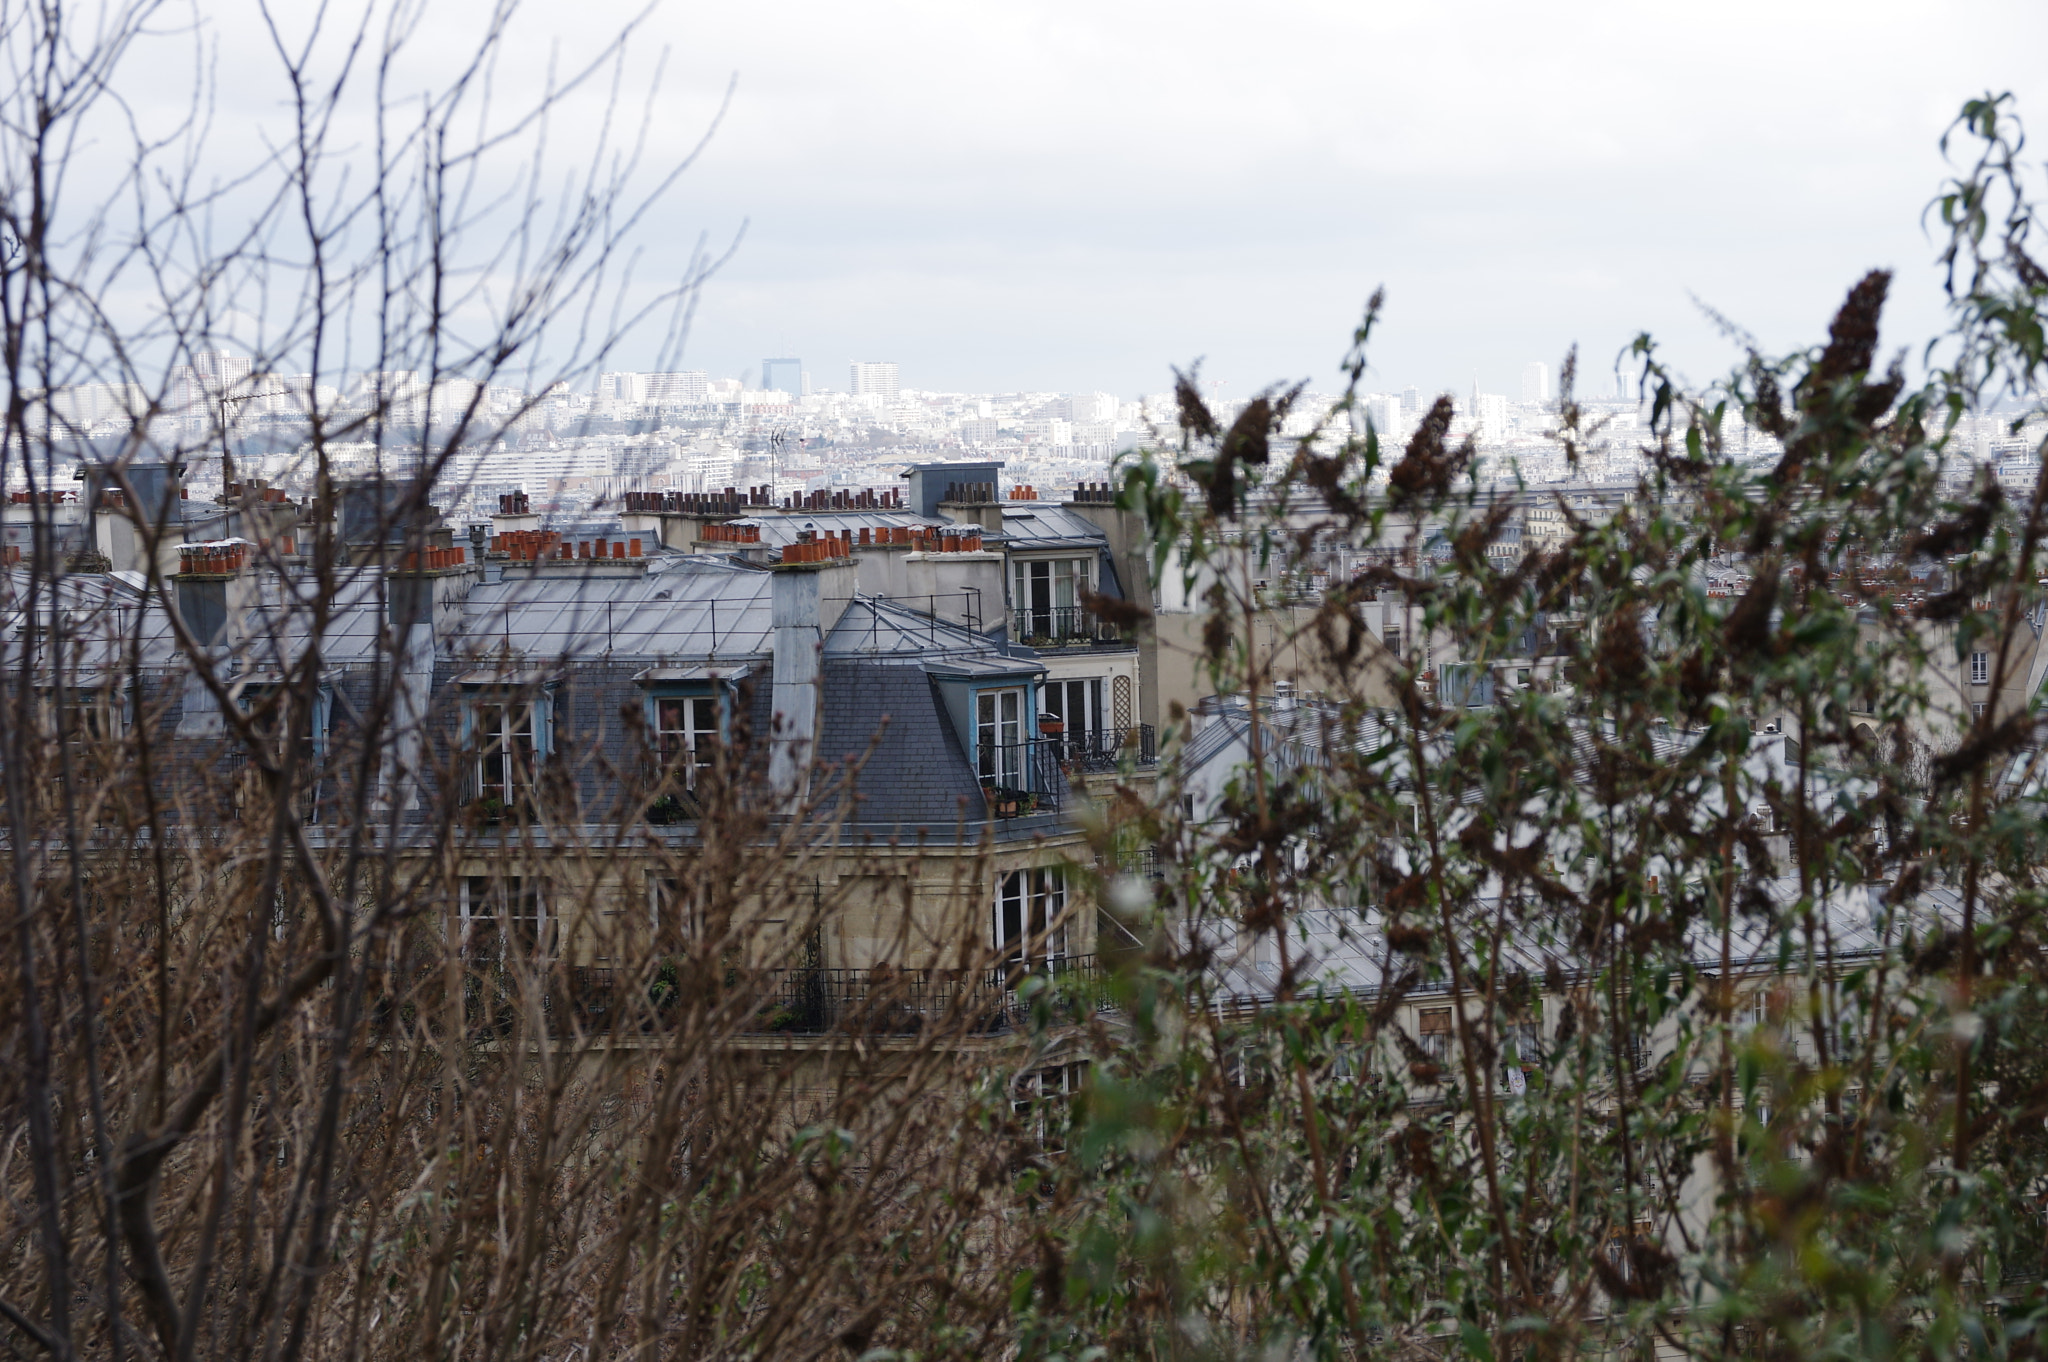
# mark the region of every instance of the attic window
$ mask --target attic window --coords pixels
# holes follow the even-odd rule
[[[657,695],[651,698],[658,756],[664,769],[676,769],[685,789],[695,789],[699,771],[709,766],[720,735],[720,699],[707,690],[701,693]]]

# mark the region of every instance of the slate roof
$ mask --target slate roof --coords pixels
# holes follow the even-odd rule
[[[849,821],[940,833],[952,830],[963,816],[977,822],[986,816],[980,784],[934,692],[933,684],[920,665],[830,658],[824,664],[818,759],[823,779],[855,762],[863,762],[853,784],[856,807]],[[879,731],[883,738],[869,750],[871,741]]]

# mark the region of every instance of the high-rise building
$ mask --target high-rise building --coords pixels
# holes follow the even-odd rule
[[[644,375],[644,401],[658,405],[703,403],[706,399],[709,386],[708,375],[702,371],[679,371],[664,373],[649,373]]]
[[[1504,440],[1508,433],[1508,403],[1505,395],[1474,392],[1472,417],[1477,426],[1479,439],[1485,443],[1498,443]]]
[[[1524,403],[1544,403],[1551,400],[1550,372],[1546,362],[1531,362],[1523,369],[1521,398]]]
[[[784,392],[793,398],[804,396],[804,375],[800,357],[765,358],[762,362],[761,386],[763,390]]]
[[[851,393],[856,396],[873,393],[892,401],[899,395],[898,364],[893,361],[854,361],[851,365]]]
[[[174,366],[168,404],[171,414],[193,429],[204,429],[223,419],[232,420],[239,413],[223,410],[223,399],[247,397],[246,382],[252,373],[252,361],[223,350],[199,352],[193,355],[191,364]]]

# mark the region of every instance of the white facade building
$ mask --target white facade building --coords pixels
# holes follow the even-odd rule
[[[893,402],[899,394],[898,364],[893,361],[853,361],[850,370],[851,393],[856,396],[873,394],[881,396],[885,401]]]

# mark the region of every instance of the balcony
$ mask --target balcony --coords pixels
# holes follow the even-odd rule
[[[1037,1012],[1052,1022],[1078,1023],[1111,1007],[1104,973],[1093,955],[978,970],[846,969],[788,969],[746,974],[729,970],[705,1001],[735,1016],[729,1032],[743,1037],[851,1035],[869,1036],[994,1035],[1019,1029]],[[666,969],[636,989],[626,971],[603,967],[557,966],[544,972],[548,990],[541,1000],[541,1014],[549,1036],[659,1035],[672,1029],[686,1012],[675,973]],[[420,1005],[447,978],[439,966],[423,965],[398,978],[387,974],[372,1001],[372,1023],[383,1038],[440,1034],[437,1009]],[[515,1034],[522,1012],[511,972],[488,965],[464,971],[462,1016],[466,1028],[478,1039]]]
[[[1041,739],[1006,743],[981,742],[976,749],[976,768],[991,817],[1006,818],[1058,811],[1062,807],[1069,777],[1061,762],[1062,751],[1056,739]]]
[[[1108,728],[1044,735],[1040,741],[1051,746],[1061,771],[1068,775],[1116,772],[1127,762],[1140,767],[1151,767],[1157,764],[1154,729],[1151,725],[1142,724],[1120,729]]]
[[[1125,644],[1127,640],[1121,631],[1080,606],[1018,609],[1012,612],[1011,640],[1039,650]]]

